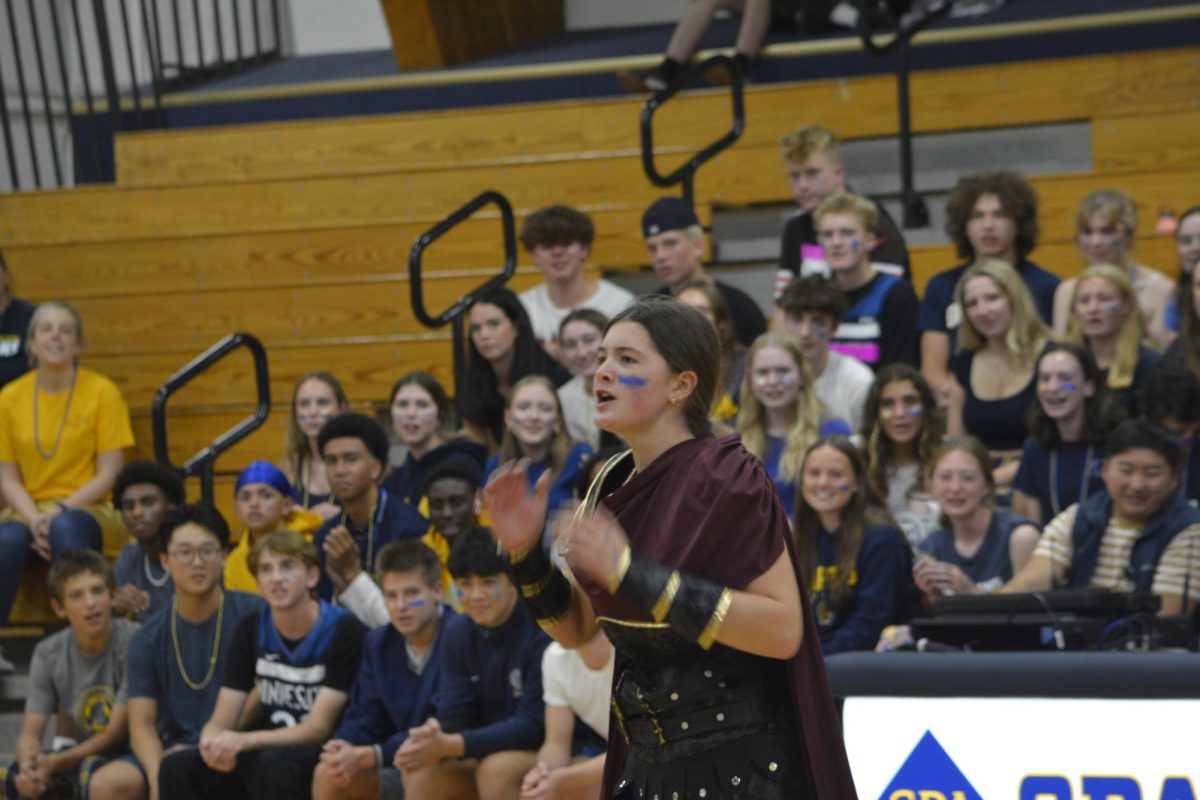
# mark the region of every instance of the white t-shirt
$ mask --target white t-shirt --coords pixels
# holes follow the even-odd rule
[[[588,444],[594,450],[599,447],[600,432],[594,421],[595,413],[595,398],[586,388],[586,383],[583,375],[577,375],[557,390],[565,421],[566,430],[571,441]]]
[[[553,641],[544,652],[542,662],[543,700],[546,705],[569,708],[601,737],[607,739],[609,722],[610,702],[615,656],[609,658],[606,666],[598,671],[589,669],[575,650],[568,650]]]
[[[853,358],[830,350],[824,370],[814,383],[814,389],[827,414],[842,419],[848,423],[855,434],[861,432],[863,407],[874,381],[874,373],[870,368]]]
[[[542,283],[528,290],[521,292],[518,296],[530,318],[535,337],[543,343],[556,339],[561,321],[575,308],[560,308],[551,301],[546,284]],[[598,279],[596,290],[592,296],[576,307],[593,309],[602,313],[611,318],[631,304],[634,298],[630,292],[604,279]]]
[[[901,466],[892,466],[887,468],[888,493],[887,508],[914,548],[918,548],[939,526],[940,508],[936,500],[927,493],[919,493],[910,497],[909,492],[916,485],[922,466],[919,462]]]

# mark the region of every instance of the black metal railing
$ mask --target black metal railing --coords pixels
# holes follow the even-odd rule
[[[864,50],[878,57],[885,58],[895,54],[899,119],[898,134],[903,228],[928,227],[930,218],[927,205],[915,187],[912,140],[910,81],[910,44],[914,36],[948,15],[953,6],[953,0],[944,0],[928,5],[912,19],[901,24],[896,15],[898,10],[876,0],[860,0],[857,28]],[[881,43],[875,38],[881,29],[889,30],[891,36]]]
[[[643,170],[652,184],[666,189],[679,183],[682,188],[682,198],[694,206],[694,177],[701,166],[735,143],[745,129],[745,116],[743,94],[743,76],[733,59],[725,55],[716,55],[693,65],[669,84],[667,88],[654,94],[644,105],[640,117],[640,135]],[[724,71],[729,84],[731,105],[731,123],[728,131],[690,157],[676,169],[665,176],[660,172],[655,161],[653,128],[655,112],[681,91],[694,85],[703,77],[717,71]]]
[[[172,375],[156,392],[152,406],[152,427],[156,460],[164,465],[177,470],[185,477],[196,476],[200,477],[202,497],[205,503],[213,504],[215,462],[218,457],[263,424],[268,417],[271,405],[267,355],[263,345],[255,336],[245,333],[235,333],[226,336]],[[171,460],[168,442],[167,401],[172,395],[234,351],[242,347],[248,348],[253,358],[256,384],[257,400],[255,411],[235,425],[189,459],[181,466],[176,466]]]
[[[430,328],[437,328],[452,324],[453,362],[456,397],[461,385],[465,344],[463,325],[463,316],[479,295],[510,280],[515,272],[517,255],[516,248],[515,220],[512,206],[506,197],[498,191],[490,190],[482,193],[455,211],[416,239],[411,248],[409,262],[409,278],[412,309],[419,322]],[[425,307],[422,269],[425,252],[434,242],[488,204],[494,204],[499,208],[504,250],[504,262],[499,273],[489,278],[476,288],[466,293],[440,313],[432,314]]]
[[[111,137],[119,131],[166,127],[168,121],[163,102],[164,95],[244,71],[282,57],[279,0],[0,0],[0,134],[4,156],[0,163],[0,191],[52,188],[87,182],[107,182],[115,179]]]

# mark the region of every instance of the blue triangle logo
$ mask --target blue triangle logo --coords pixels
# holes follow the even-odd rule
[[[890,800],[894,798],[943,798],[947,800],[982,800],[982,798],[932,734],[927,730],[881,796],[880,800]]]

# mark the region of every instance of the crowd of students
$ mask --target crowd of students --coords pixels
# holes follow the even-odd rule
[[[530,491],[541,485],[552,511],[570,507],[622,442],[596,427],[593,377],[604,360],[627,357],[604,348],[608,319],[633,302],[632,294],[584,270],[595,233],[586,213],[554,205],[526,216],[520,238],[545,281],[520,295],[496,287],[471,304],[464,378],[454,402],[431,374],[415,371],[397,379],[387,404],[391,434],[372,416],[353,413],[342,385],[328,372],[311,372],[296,383],[282,459],[250,463],[235,482],[236,532],[211,508],[186,504],[179,475],[151,462],[123,462],[133,441],[126,404],[112,381],[80,365],[84,321],[68,303],[22,304],[2,271],[3,332],[19,316],[25,327],[0,335],[0,368],[28,359],[29,372],[11,369],[0,401],[0,623],[6,623],[25,565],[48,560],[51,605],[70,626],[38,643],[16,763],[3,772],[6,795],[118,797],[300,796],[329,797],[596,797],[602,774],[613,657],[603,633],[575,651],[554,646],[528,615],[487,528],[483,487],[505,463],[523,461]],[[1137,215],[1127,195],[1106,189],[1082,199],[1077,220],[1082,272],[1065,282],[1030,261],[1038,236],[1037,196],[1019,174],[1001,170],[965,176],[948,200],[947,231],[964,262],[934,276],[918,299],[900,232],[876,202],[849,192],[833,133],[813,126],[783,137],[781,154],[800,212],[786,225],[772,326],[745,292],[706,273],[704,232],[688,203],[664,197],[647,208],[640,228],[663,294],[698,309],[712,325],[723,353],[717,400],[698,424],[715,433],[739,432],[743,446],[763,463],[789,520],[824,654],[904,644],[903,624],[942,595],[1086,586],[1155,593],[1165,614],[1193,614],[1200,585],[1200,442],[1200,206],[1177,220],[1178,281],[1138,263],[1132,254]],[[128,541],[113,566],[95,552],[114,537]],[[42,750],[51,716],[59,720],[55,748]],[[392,441],[405,445],[403,462],[388,463]]]

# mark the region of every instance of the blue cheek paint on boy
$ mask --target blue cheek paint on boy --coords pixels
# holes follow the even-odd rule
[[[647,383],[646,379],[640,377],[634,376],[621,375],[616,378],[619,384],[634,387],[644,387]]]

